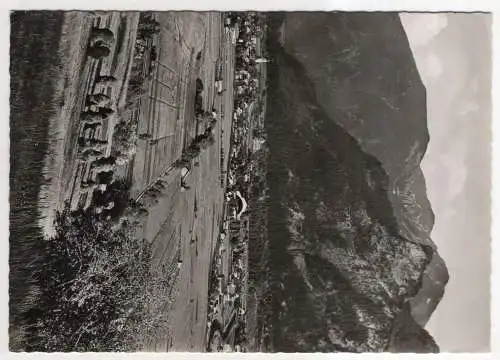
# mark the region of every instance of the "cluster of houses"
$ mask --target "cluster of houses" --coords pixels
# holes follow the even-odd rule
[[[213,283],[209,297],[209,301],[208,305],[209,309],[208,326],[209,331],[214,322],[218,322],[223,330],[225,337],[218,351],[228,351],[229,347],[233,350],[240,351],[244,351],[244,336],[246,308],[246,285],[248,273],[247,268],[246,254],[247,248],[242,235],[242,220],[226,219],[223,224],[223,228],[219,236],[219,245],[214,258],[214,264],[212,276]],[[231,336],[232,333],[232,340],[227,339]],[[237,338],[234,333],[238,333]]]
[[[235,330],[230,337],[231,332],[224,331],[225,338],[223,343],[219,347],[219,351],[228,351],[228,343],[232,351],[245,351],[246,336],[245,332],[246,314],[246,300],[248,268],[248,219],[247,215],[248,205],[246,198],[250,184],[250,177],[249,158],[252,146],[251,137],[251,111],[257,99],[259,87],[257,52],[256,46],[260,40],[261,30],[257,20],[257,14],[249,12],[243,13],[230,13],[226,19],[225,26],[237,30],[236,41],[235,94],[230,150],[225,199],[225,215],[219,237],[214,260],[212,279],[212,286],[209,296],[209,313],[208,324],[209,330],[215,320],[224,328],[230,320]]]

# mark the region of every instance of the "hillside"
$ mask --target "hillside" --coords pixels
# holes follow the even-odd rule
[[[268,176],[270,188],[269,234],[272,263],[273,305],[273,343],[275,351],[396,351],[435,352],[439,349],[423,327],[441,299],[449,274],[430,237],[434,218],[425,190],[425,180],[419,166],[429,139],[426,121],[425,89],[419,77],[407,39],[396,14],[287,13],[273,15],[268,45],[273,61],[268,68],[269,78],[268,116],[266,120],[270,151]],[[411,342],[408,337],[420,340]]]

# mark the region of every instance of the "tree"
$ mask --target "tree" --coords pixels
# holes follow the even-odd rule
[[[110,115],[110,113],[99,112],[91,111],[90,110],[81,113],[80,119],[85,122],[92,122],[101,121],[107,119]]]
[[[116,152],[117,156],[117,162],[116,160],[117,165],[123,166],[130,162],[133,157],[136,153],[137,149],[135,145],[130,145],[126,148],[121,148]]]
[[[145,96],[148,92],[147,88],[140,86],[142,87],[130,87],[127,91],[127,107],[130,107],[134,105],[138,102],[138,100]]]
[[[148,133],[141,133],[143,134],[139,134],[139,139],[144,140],[148,140],[152,139],[152,135]]]
[[[95,162],[94,161],[91,168],[93,172],[97,173],[113,171],[115,170],[115,164],[104,164],[94,165]]]
[[[137,135],[137,125],[129,121],[122,120],[114,127],[113,139],[122,150],[127,149],[131,146],[135,146],[135,143]]]
[[[138,32],[138,36],[143,39],[151,38],[154,35],[159,33],[161,31],[160,30],[159,26],[151,25],[145,25],[141,27],[139,27]]]
[[[104,144],[84,144],[83,146],[81,145],[78,150],[79,152],[79,158],[82,160],[86,161],[91,159],[95,157],[102,156],[103,152],[105,151],[106,145]]]
[[[32,338],[28,346],[30,351],[128,351],[136,349],[141,332],[149,327],[148,298],[151,293],[149,288],[153,281],[150,270],[151,247],[147,241],[133,238],[131,230],[121,228],[113,231],[111,226],[89,211],[79,211],[73,214],[67,209],[57,215],[56,222],[56,236],[39,244],[47,257],[47,263],[36,275],[42,292],[39,307],[33,314]]]
[[[104,172],[105,176],[109,178],[105,179],[98,177],[99,182],[103,182],[106,180],[111,180],[111,181],[104,192],[98,192],[94,193],[93,199],[93,205],[97,206],[101,206],[104,204],[114,203],[114,207],[109,211],[108,210],[107,215],[110,215],[113,220],[119,219],[126,211],[129,206],[130,196],[130,192],[129,194],[131,183],[124,180],[120,180],[112,181],[112,179],[109,179],[113,175],[109,175],[108,176],[109,172]]]
[[[195,98],[195,115],[198,116],[204,116],[202,115],[206,112],[203,109],[203,98],[201,93],[196,93]]]
[[[209,127],[204,133],[195,137],[190,145],[185,149],[184,149],[180,159],[173,163],[175,167],[180,168],[184,167],[190,164],[192,160],[199,156],[202,150],[206,149],[215,143],[215,139],[211,128]]]
[[[113,83],[118,81],[119,80],[115,77],[111,75],[98,75],[96,79],[96,82],[101,83]]]
[[[109,106],[111,99],[109,96],[103,93],[100,93],[96,94],[92,94],[88,95],[87,99],[87,103],[91,105],[94,105],[102,107]]]
[[[200,154],[201,150],[199,146],[192,144],[182,152],[181,158],[177,160],[174,164],[174,166],[178,168],[182,168],[190,164],[190,162]]]
[[[212,133],[213,132],[209,132],[198,137],[197,142],[197,143],[201,149],[206,149],[215,143],[215,138]]]
[[[105,43],[110,45],[115,41],[113,32],[109,29],[105,28],[101,28],[93,27],[91,31],[91,43],[98,42],[96,41],[101,41]]]
[[[96,168],[102,165],[115,165],[116,161],[116,157],[114,156],[110,156],[108,157],[104,157],[94,160],[91,165],[92,168]]]
[[[160,23],[153,18],[152,14],[141,14],[138,30],[138,37],[142,39],[146,39],[151,37],[154,35],[159,33],[161,28]]]
[[[86,139],[82,137],[80,138],[79,139],[79,145],[83,147],[87,147],[90,146],[90,147],[107,145],[107,140],[103,140],[92,138],[90,138]]]
[[[155,62],[157,59],[158,55],[156,46],[152,46],[150,53],[150,60],[151,62]]]
[[[203,92],[204,88],[203,81],[199,78],[197,78],[196,81],[196,92],[197,94]]]
[[[108,116],[114,113],[115,112],[112,108],[104,106],[100,107],[99,106],[97,113],[98,114],[105,116]]]
[[[142,77],[139,69],[133,71],[127,87],[127,106],[130,106],[136,104],[138,100],[148,93],[148,89],[144,85],[144,78]]]
[[[215,118],[211,118],[209,122],[209,126],[212,130],[214,128],[217,122],[217,119]]]
[[[85,149],[81,149],[81,151],[79,154],[79,159],[85,161],[86,161],[94,157],[102,156],[102,151],[92,148],[83,148]]]
[[[265,131],[264,130],[259,128],[255,128],[253,131],[253,137],[257,139],[266,140],[267,136]]]
[[[96,59],[101,59],[106,57],[110,55],[111,51],[108,46],[107,46],[102,42],[98,42],[92,46],[88,48],[88,56],[89,56]]]
[[[83,132],[85,132],[89,130],[95,132],[98,128],[102,126],[102,122],[100,121],[87,121],[83,122]]]

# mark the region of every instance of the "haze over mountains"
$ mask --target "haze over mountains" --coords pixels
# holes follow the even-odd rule
[[[426,94],[398,15],[386,13],[288,13],[273,15],[268,47],[274,60],[269,67],[269,108],[266,122],[270,151],[269,168],[270,208],[269,231],[274,301],[273,342],[275,351],[350,351],[355,352],[382,351],[437,352],[440,348],[423,328],[443,295],[448,276],[446,267],[430,237],[434,219],[420,165],[429,140],[426,117]]]
[[[405,13],[400,15],[423,82],[427,91],[428,126],[431,140],[421,165],[426,178],[428,196],[437,218],[432,231],[432,239],[439,247],[440,252],[452,275],[446,289],[446,293],[426,327],[440,344],[442,351],[453,352],[488,352],[490,348],[490,287],[491,259],[490,237],[491,218],[490,214],[491,164],[491,86],[492,79],[491,34],[492,15],[483,13]]]

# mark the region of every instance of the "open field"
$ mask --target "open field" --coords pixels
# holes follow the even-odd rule
[[[43,238],[42,229],[34,219],[41,219],[39,200],[40,189],[44,181],[43,170],[45,157],[48,153],[50,144],[48,119],[57,112],[54,95],[56,85],[54,79],[59,70],[63,66],[57,54],[64,17],[60,14],[40,14],[28,16],[18,13],[11,15],[11,62],[10,66],[11,86],[10,144],[13,155],[10,159],[10,194],[9,198],[10,212],[9,246],[10,258],[9,293],[10,301],[10,325],[9,332],[12,337],[12,346],[23,336],[20,313],[23,308],[30,306],[37,289],[31,275],[33,268],[40,265],[35,262],[36,256],[31,255],[31,264],[27,261],[26,254],[34,245]],[[47,89],[43,92],[35,92],[35,86]],[[13,61],[17,58],[22,58],[26,61]],[[25,78],[31,78],[29,83]]]
[[[106,13],[99,16],[89,12],[20,12],[12,14],[11,51],[11,151],[13,155],[11,163],[11,231],[10,235],[11,295],[11,314],[13,323],[17,324],[15,316],[18,311],[35,305],[38,291],[33,279],[34,270],[41,266],[35,245],[45,236],[52,235],[55,210],[61,209],[66,201],[79,200],[77,177],[81,177],[76,161],[77,143],[79,127],[79,116],[85,105],[86,95],[91,92],[107,92],[118,101],[126,90],[123,80],[106,88],[93,85],[96,74],[112,72],[122,79],[126,78],[128,60],[132,55],[138,18],[137,13]],[[87,47],[92,26],[106,26],[120,33],[119,44],[113,48],[111,56],[104,61],[87,57]],[[98,135],[104,139],[112,132],[111,121],[106,130]],[[12,328],[13,333],[20,330]]]
[[[221,152],[225,153],[223,158],[228,159],[229,149],[229,136],[231,132],[231,116],[233,105],[233,95],[231,91],[227,91],[216,99],[214,106],[222,117],[216,129],[216,144],[205,153],[200,156],[200,166],[195,168],[191,176],[193,195],[193,207],[195,198],[198,204],[199,213],[195,219],[193,233],[186,236],[181,252],[183,256],[183,263],[178,286],[179,295],[174,305],[172,313],[174,317],[172,327],[176,331],[172,340],[172,350],[181,350],[204,351],[207,312],[208,274],[215,244],[215,240],[218,235],[221,223],[224,190],[220,185],[220,178],[221,166],[220,162]],[[226,34],[221,45],[222,53],[225,88],[231,89],[233,80],[234,48]],[[212,85],[214,73],[212,72],[205,83]],[[214,22],[213,27],[215,31],[220,31],[220,27],[216,28]],[[223,165],[224,170],[227,165],[227,161]]]
[[[139,141],[134,163],[132,196],[136,196],[158,179],[166,181],[166,188],[158,202],[148,209],[149,213],[140,236],[153,242],[153,266],[175,265],[179,259],[182,263],[172,297],[173,301],[169,310],[170,334],[163,334],[146,346],[146,350],[203,351],[207,312],[208,274],[215,236],[219,233],[219,222],[222,210],[223,190],[220,185],[220,152],[225,152],[228,159],[232,107],[232,91],[217,96],[214,90],[216,62],[221,55],[224,60],[224,84],[231,89],[233,79],[234,47],[226,34],[222,33],[221,13],[162,13],[157,15],[161,26],[161,34],[155,43],[159,55],[155,74],[149,85],[149,91],[140,107],[139,133],[150,133],[158,142],[151,146],[147,140]],[[203,106],[206,111],[216,108],[221,117],[216,126],[215,144],[202,153],[197,161],[200,165],[192,167],[187,180],[191,190],[181,192],[180,170],[170,167],[196,134],[196,123],[194,115],[195,81],[199,78],[204,83]],[[179,32],[183,27],[200,30],[196,32]],[[190,26],[200,22],[204,25]]]

